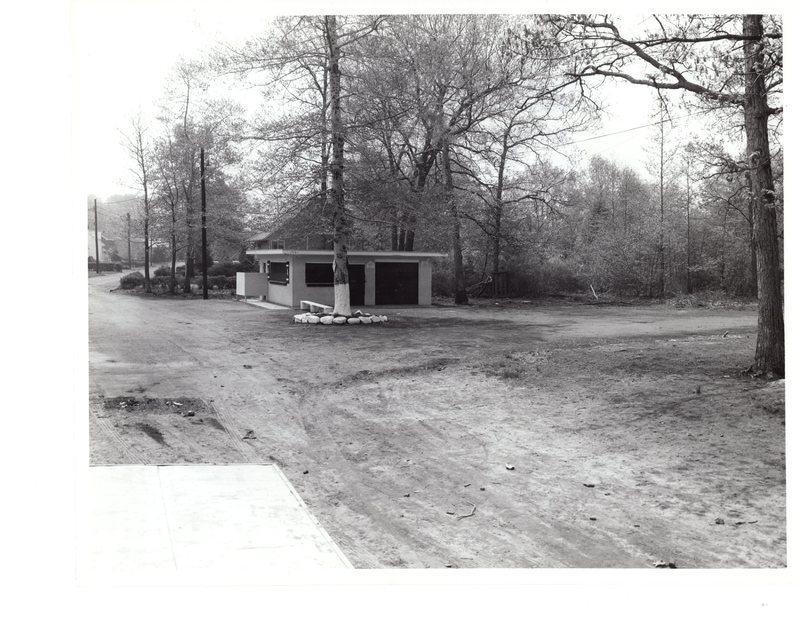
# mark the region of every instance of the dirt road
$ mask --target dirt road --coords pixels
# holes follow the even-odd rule
[[[754,350],[755,312],[748,311],[536,304],[465,308],[385,309],[391,320],[381,327],[326,327],[291,324],[292,311],[268,311],[231,301],[149,299],[111,292],[119,275],[90,279],[90,445],[92,463],[277,462],[329,533],[356,567],[652,567],[656,561],[674,562],[679,567],[784,566],[785,559],[784,383],[762,383],[741,375]],[[179,400],[180,406],[121,404],[130,399]]]

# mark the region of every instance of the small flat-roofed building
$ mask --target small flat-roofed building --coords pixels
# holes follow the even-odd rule
[[[249,297],[257,296],[269,302],[290,307],[297,307],[305,300],[332,306],[334,302],[333,277],[333,251],[297,249],[252,249],[247,252],[259,261],[259,273],[237,273],[237,295]],[[353,251],[348,253],[351,306],[402,305],[430,305],[432,300],[432,261],[447,254],[430,252],[370,251]]]
[[[249,241],[252,248],[246,252],[258,261],[258,273],[237,273],[237,295],[258,298],[275,304],[298,308],[302,300],[334,306],[333,271],[333,239],[323,205],[311,201],[306,207],[292,213],[269,230],[251,237]],[[367,250],[357,245],[348,250],[350,302],[353,307],[383,305],[430,305],[432,294],[432,265],[434,259],[444,257],[446,253]]]

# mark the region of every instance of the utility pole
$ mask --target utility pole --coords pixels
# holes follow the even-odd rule
[[[130,212],[126,213],[127,225],[127,230],[128,252],[128,258],[129,270],[133,269],[132,268],[131,242],[131,217]]]
[[[96,271],[99,275],[101,271],[100,262],[98,231],[97,205],[97,201],[95,197],[94,202],[94,217],[95,237],[96,259]]]
[[[205,158],[204,147],[201,146],[200,153],[200,169],[201,191],[201,239],[202,261],[203,297],[203,299],[208,299],[207,264],[207,246],[206,223],[206,195],[205,172]]]

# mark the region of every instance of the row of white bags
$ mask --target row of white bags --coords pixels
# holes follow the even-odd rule
[[[312,313],[302,313],[294,316],[294,323],[321,324],[366,324],[386,322],[388,318],[384,316],[375,315],[354,317],[347,318],[343,316],[335,317],[331,315],[319,316]]]

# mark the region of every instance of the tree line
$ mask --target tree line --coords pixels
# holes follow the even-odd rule
[[[144,232],[169,243],[173,275],[178,258],[186,262],[185,290],[197,252],[199,146],[209,151],[210,236],[227,236],[234,244],[266,221],[314,205],[333,233],[336,312],[350,313],[346,253],[354,247],[410,251],[424,249],[446,250],[451,256],[440,286],[463,304],[502,272],[518,293],[552,292],[572,287],[656,298],[708,289],[759,297],[759,334],[753,371],[783,376],[781,87],[782,81],[782,24],[778,17],[754,15],[654,16],[633,26],[607,15],[553,16],[446,15],[278,17],[262,36],[238,46],[220,46],[202,62],[182,63],[168,87],[159,118],[145,127],[138,121],[126,134],[144,199]],[[602,111],[595,96],[602,80],[615,80],[658,93],[648,177],[622,163],[598,155],[587,161],[570,160],[564,153],[578,132],[596,126]],[[674,116],[699,114],[714,120],[718,140],[676,143]],[[245,110],[229,92],[259,91],[261,106]]]

